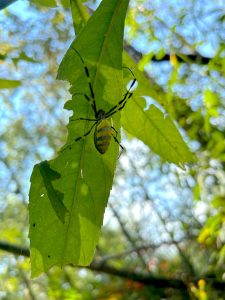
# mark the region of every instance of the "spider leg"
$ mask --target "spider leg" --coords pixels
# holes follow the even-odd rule
[[[119,143],[119,145],[121,149],[121,151],[118,157],[118,160],[123,152],[124,150],[125,152],[125,149],[120,143],[117,138],[117,137],[112,134],[111,134],[114,139],[114,140],[118,145]]]
[[[83,136],[79,137],[74,140],[75,142],[79,140],[84,138],[85,137],[89,134],[90,134],[93,128],[96,124],[97,123],[95,119],[95,122],[91,127]],[[61,150],[59,151],[62,152],[68,148],[71,149],[72,144],[70,144],[68,145]]]
[[[124,148],[120,143],[117,138],[118,132],[113,126],[111,126],[111,130],[112,128],[115,133],[115,135],[111,133],[111,134],[114,139],[116,143],[118,143],[122,150],[123,152],[124,150]]]
[[[90,134],[94,126],[95,126],[97,122],[95,122],[87,132],[82,136],[75,139],[75,141],[77,141],[84,138],[85,137]]]
[[[134,94],[132,93],[130,93],[128,97],[125,99],[124,100],[122,103],[122,107],[121,105],[120,107],[121,103],[115,106],[113,110],[112,109],[105,114],[106,119],[107,118],[119,111],[123,109],[126,104],[128,99],[132,97],[131,96]]]
[[[120,100],[117,105],[116,105],[109,110],[105,115],[105,117],[108,117],[120,110],[123,109],[126,104],[127,100],[128,100],[132,97],[133,93],[129,91],[131,90],[131,89],[134,85],[136,81],[136,78],[134,78],[128,90],[127,91],[124,95],[123,99]]]
[[[117,137],[118,134],[118,131],[112,126],[111,127],[114,131]]]
[[[70,121],[77,121],[81,120],[94,121],[96,122],[96,119],[82,118],[83,117],[72,120]]]
[[[84,95],[86,99],[90,102],[93,109],[95,113],[96,116],[97,114],[97,109],[95,99],[95,97],[92,85],[90,76],[89,71],[82,57],[78,51],[73,47],[70,48],[73,49],[79,57],[83,65],[86,77],[87,77],[89,88],[91,96],[91,98],[89,97],[85,94]]]
[[[105,115],[111,114],[113,111],[117,109],[119,105],[125,101],[128,93],[127,92],[124,96],[124,98],[118,102],[118,104],[111,108]]]
[[[92,107],[95,113],[96,116],[96,107],[88,95],[86,94],[81,93],[77,92],[77,93],[72,94],[72,97],[76,95],[80,95],[84,96],[87,101],[91,103],[91,107]]]

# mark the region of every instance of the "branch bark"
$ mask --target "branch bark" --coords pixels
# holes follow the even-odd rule
[[[198,53],[188,54],[174,53],[172,53],[176,55],[176,58],[178,62],[183,63],[193,63],[201,65],[201,64],[204,65],[208,64],[212,58],[207,57],[203,56]],[[142,58],[143,54],[135,49],[134,47],[126,43],[125,42],[125,46],[124,46],[127,52],[132,56],[136,63]],[[170,61],[170,53],[169,53],[167,54],[166,54],[161,58],[160,59],[155,56],[154,55],[151,59],[151,61],[158,62],[158,63],[166,61]]]
[[[199,279],[203,279],[214,288],[218,290],[224,291],[225,287],[225,282],[214,279],[216,278],[199,277],[193,278],[186,284],[182,279],[161,277],[139,272],[130,271],[124,268],[119,269],[100,261],[99,262],[94,260],[90,266],[85,268],[94,271],[104,273],[110,275],[116,276],[125,279],[130,280],[141,283],[147,286],[153,286],[156,288],[172,288],[177,290],[181,290],[183,293],[188,295],[189,283],[197,283]],[[15,255],[29,257],[31,253],[27,247],[20,246],[2,241],[0,241],[0,249],[11,253]]]

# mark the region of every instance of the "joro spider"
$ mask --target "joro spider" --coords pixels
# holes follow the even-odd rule
[[[76,52],[80,59],[83,65],[85,73],[88,83],[90,92],[90,96],[83,94],[83,95],[90,104],[94,112],[95,118],[79,118],[72,121],[83,120],[94,122],[90,129],[82,136],[75,139],[75,142],[80,140],[84,138],[91,133],[92,130],[95,126],[94,139],[95,148],[96,148],[100,154],[104,154],[107,150],[109,146],[111,141],[111,137],[118,143],[123,152],[124,148],[120,143],[117,138],[118,131],[112,126],[110,121],[107,119],[119,111],[123,109],[127,102],[127,100],[131,98],[133,94],[131,90],[135,83],[136,79],[132,71],[128,68],[133,75],[133,79],[129,88],[117,105],[113,106],[110,110],[106,112],[102,109],[97,109],[94,92],[92,85],[90,76],[89,71],[81,55],[76,49],[72,47],[72,49]]]

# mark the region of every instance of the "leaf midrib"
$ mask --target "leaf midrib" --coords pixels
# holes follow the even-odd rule
[[[118,1],[116,7],[115,12],[112,17],[112,21],[110,23],[109,29],[106,31],[107,33],[103,39],[102,48],[101,47],[102,51],[101,50],[100,55],[97,63],[96,70],[94,78],[93,88],[93,90],[96,84],[99,71],[99,66],[100,66],[103,59],[104,54],[106,50],[107,43],[109,34],[112,30],[113,26],[115,23],[115,19],[118,13],[118,11],[121,6],[123,2],[124,1]],[[81,152],[80,160],[79,163],[79,167],[77,176],[76,185],[73,198],[73,202],[71,208],[71,216],[74,209],[75,201],[76,200],[77,188],[78,183],[80,180],[81,175],[79,171],[82,169],[83,162],[85,154],[86,141],[84,138],[83,146]],[[70,226],[71,218],[70,216],[70,218],[66,229],[64,249],[63,247],[61,262],[62,261],[65,254],[65,250],[67,246],[68,240],[68,231]],[[85,121],[85,129],[86,131],[88,121]],[[90,114],[91,106],[90,105],[88,112],[88,117]],[[106,184],[105,186],[105,195],[106,193]],[[105,173],[105,168],[104,171]]]

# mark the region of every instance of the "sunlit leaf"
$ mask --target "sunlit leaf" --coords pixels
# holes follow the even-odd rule
[[[121,121],[124,128],[130,133],[141,140],[147,145],[156,153],[168,162],[172,162],[178,165],[183,168],[185,163],[188,162],[193,161],[193,156],[184,142],[179,132],[173,123],[169,116],[165,116],[158,108],[151,104],[150,109],[144,110],[146,105],[145,100],[141,98],[134,97],[126,106],[123,112]]]
[[[69,8],[72,2],[78,3],[80,2],[80,0],[71,1],[69,0],[57,0],[59,1],[53,0],[32,0],[30,1],[37,5],[49,7],[55,7],[59,5],[60,7],[60,5],[66,8]],[[83,2],[85,1],[81,1],[82,2]]]
[[[166,137],[167,133],[167,128],[164,129],[159,136],[159,139],[163,139],[161,143],[163,146],[165,141],[167,137],[167,144],[173,145],[175,138],[174,137],[179,138],[172,148],[170,145],[170,149],[166,148],[164,155],[160,147],[156,147],[154,142],[151,138],[151,143],[150,143],[143,139],[139,134],[137,137],[133,131],[132,134],[145,142],[150,148],[169,162],[173,162],[183,167],[185,162],[186,163],[194,160],[194,156],[190,152],[188,148],[182,138],[177,129],[172,123],[172,120],[167,119],[167,123],[172,124],[173,129],[169,136]],[[137,79],[138,83],[138,89],[134,92],[136,97],[139,96],[149,96],[154,99],[160,103],[163,103],[168,95],[162,92],[161,87],[159,93],[159,87],[154,83],[150,84],[149,80],[147,80],[143,73],[138,70],[132,58],[124,51],[123,61],[124,65],[125,65],[133,70]],[[74,15],[76,12],[77,18],[74,17],[75,20],[80,20],[79,26],[82,22],[82,17],[81,8],[84,10],[82,3],[79,3],[79,8],[77,4],[74,10]],[[175,82],[176,76],[171,83],[173,84]],[[168,125],[164,121],[163,126]],[[144,111],[142,117],[145,118]],[[141,126],[140,122],[137,126]],[[179,156],[182,152],[182,157]],[[125,110],[122,114],[127,112]],[[131,133],[131,130],[126,130],[128,131]],[[78,31],[79,29],[78,25],[77,27]],[[173,56],[175,61],[175,56]],[[129,77],[124,77],[127,79]],[[175,150],[176,148],[180,150]],[[162,133],[165,132],[165,134]]]
[[[75,138],[83,135],[91,126],[90,121],[73,121],[78,117],[94,118],[94,113],[89,103],[82,94],[90,95],[88,80],[81,60],[74,49],[80,53],[90,73],[90,77],[95,95],[97,108],[107,111],[121,99],[123,93],[122,64],[123,33],[125,16],[129,0],[104,0],[73,43],[61,63],[58,73],[58,79],[66,80],[71,83],[72,99],[65,104],[66,109],[72,110],[73,114],[68,125],[68,137],[67,142],[58,156],[53,160],[48,162],[50,168],[62,176],[51,183],[55,189],[64,195],[63,203],[69,212],[66,216],[65,224],[61,223],[52,206],[41,177],[38,173],[32,178],[30,196],[30,230],[31,252],[32,275],[35,276],[55,265],[73,264],[78,265],[87,265],[91,262],[98,239],[105,209],[112,184],[115,167],[118,155],[119,144],[112,141],[108,151],[102,156],[96,149],[93,142],[93,133],[80,141],[74,142]],[[113,116],[114,127],[119,129],[119,113]]]
[[[133,93],[133,97],[128,102],[126,106],[121,113],[122,116],[121,121],[122,126],[131,134],[141,140],[153,150],[157,154],[167,161],[174,163],[183,168],[185,163],[192,162],[196,159],[192,153],[191,153],[178,130],[169,116],[165,116],[161,110],[152,104],[149,109],[145,110],[146,102],[141,96],[148,96],[160,103],[164,103],[162,98],[166,96],[162,91],[157,92],[157,85],[151,84],[149,80],[147,80],[143,73],[136,69],[134,63],[130,57],[125,52],[124,57],[125,65],[132,68],[138,83],[137,89]]]
[[[37,5],[49,7],[53,7],[57,6],[56,3],[56,1],[54,0],[31,0],[31,2]]]
[[[71,0],[71,7],[72,15],[73,19],[74,29],[77,35],[83,27],[84,27],[87,22],[89,18],[89,14],[87,12],[85,7],[82,3],[82,1],[78,0]]]
[[[23,60],[29,62],[35,63],[38,62],[31,57],[27,56],[25,52],[20,52],[19,56],[15,58],[12,58],[12,60],[16,65],[19,61]]]

